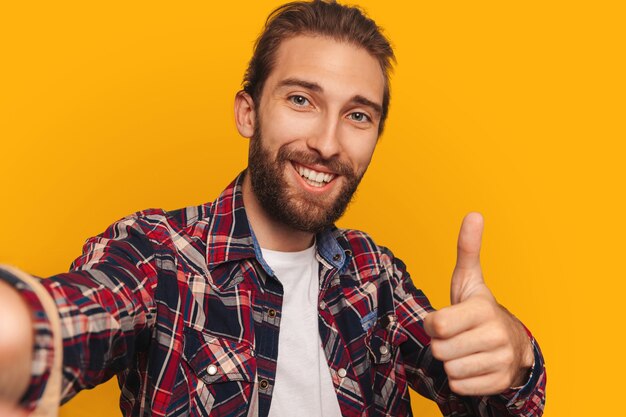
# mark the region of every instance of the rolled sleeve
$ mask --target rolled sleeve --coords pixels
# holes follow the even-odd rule
[[[32,358],[30,383],[26,392],[20,401],[20,405],[31,411],[33,416],[56,416],[60,400],[61,384],[61,368],[63,351],[61,337],[61,331],[57,308],[53,299],[41,283],[39,279],[10,266],[0,265],[0,278],[18,290],[29,306],[32,313],[32,317],[34,341]]]
[[[527,331],[531,340],[534,356],[534,363],[527,381],[523,386],[509,389],[497,396],[498,401],[504,403],[512,415],[521,416],[532,416],[541,415],[545,404],[546,373],[544,359],[538,344],[532,335]]]

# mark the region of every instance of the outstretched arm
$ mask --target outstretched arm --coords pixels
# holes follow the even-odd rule
[[[94,387],[128,367],[136,353],[148,345],[151,328],[155,318],[154,293],[158,276],[154,243],[147,236],[141,220],[131,216],[114,224],[104,233],[87,241],[82,256],[75,261],[70,272],[40,280],[15,269],[0,267],[1,297],[11,298],[14,303],[8,307],[6,326],[23,329],[25,334],[13,331],[5,349],[18,349],[25,358],[8,363],[0,360],[0,391],[5,379],[10,380],[15,373],[20,374],[14,386],[6,388],[5,403],[15,404],[16,400],[26,409],[58,407],[60,401],[66,401],[82,389]],[[25,383],[23,377],[25,370],[28,376]]]

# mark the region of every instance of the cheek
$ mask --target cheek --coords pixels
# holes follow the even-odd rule
[[[315,125],[315,119],[306,113],[298,113],[286,108],[280,106],[276,106],[262,114],[261,127],[262,125],[262,133],[265,143],[271,143],[279,147],[288,143],[297,141],[301,139],[305,139],[314,131]]]
[[[376,138],[362,137],[358,137],[346,142],[344,145],[344,149],[347,155],[350,159],[359,173],[363,173],[368,166],[372,158],[375,147],[377,142]]]

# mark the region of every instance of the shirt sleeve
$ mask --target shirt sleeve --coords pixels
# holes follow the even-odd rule
[[[27,302],[30,308],[33,327],[33,352],[31,366],[31,374],[29,386],[21,401],[20,405],[37,417],[56,416],[60,400],[61,382],[62,346],[60,322],[58,318],[58,312],[54,301],[41,284],[37,278],[31,276],[16,268],[5,265],[0,265],[0,279],[8,283],[18,290]]]
[[[430,339],[423,327],[423,320],[426,314],[434,310],[424,293],[415,287],[402,261],[394,257],[387,249],[383,249],[388,261],[387,265],[394,280],[394,293],[398,322],[407,336],[407,341],[400,347],[409,384],[415,390],[422,395],[436,402],[444,416],[507,417],[505,416],[538,417],[542,415],[545,403],[545,394],[546,374],[543,357],[535,338],[528,332],[534,351],[534,364],[525,386],[509,389],[499,395],[478,397],[469,397],[457,395],[450,390],[442,362],[433,357],[430,348]]]
[[[62,341],[63,358],[60,397],[62,403],[67,401],[82,389],[92,388],[131,366],[136,353],[147,348],[156,315],[154,296],[157,284],[158,268],[158,244],[147,237],[148,226],[137,217],[131,216],[115,223],[102,234],[87,240],[81,256],[73,262],[69,272],[38,281],[53,302]],[[41,298],[33,290],[33,286],[22,282],[16,285],[22,292],[34,313],[36,341],[30,387],[21,404],[32,410],[40,401],[51,374],[54,351],[52,339],[53,328],[48,311],[43,308]]]

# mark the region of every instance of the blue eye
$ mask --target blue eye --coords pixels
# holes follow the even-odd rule
[[[292,95],[294,96],[290,96],[289,99],[291,102],[297,106],[305,106],[309,104],[309,100],[306,98],[300,95]]]
[[[350,118],[355,121],[360,122],[366,122],[370,121],[370,119],[365,113],[359,112],[355,112],[350,114]]]

